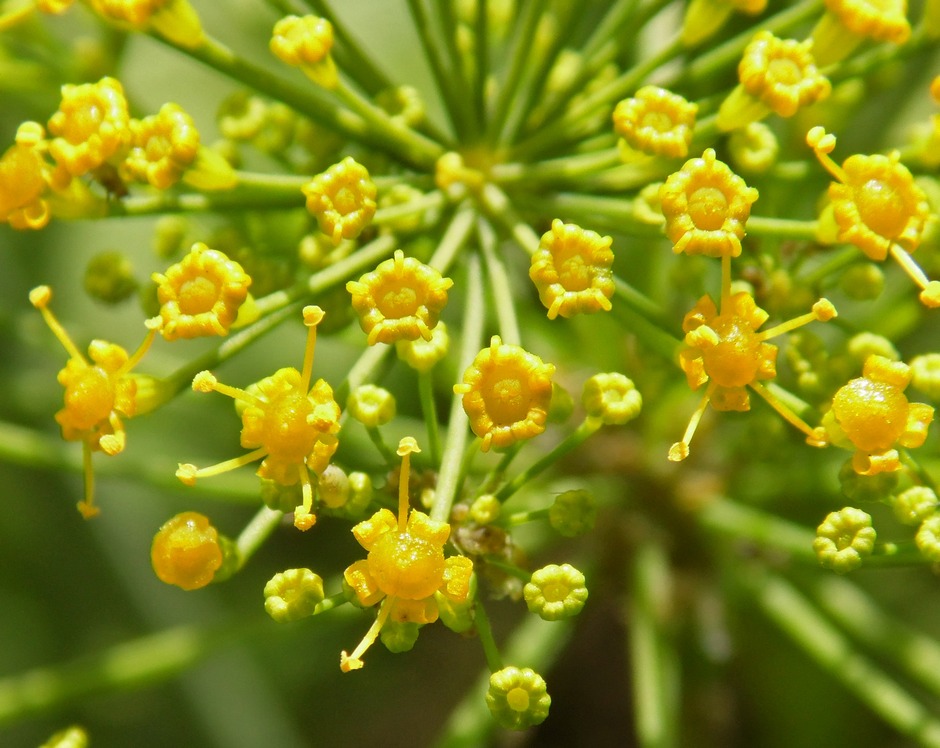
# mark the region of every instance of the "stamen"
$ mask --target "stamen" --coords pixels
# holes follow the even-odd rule
[[[807,436],[807,443],[813,446],[823,447],[829,444],[824,429],[811,427],[787,406],[768,389],[757,381],[751,381],[750,385],[781,417],[800,430]]]
[[[94,503],[94,488],[95,484],[93,471],[92,458],[92,450],[88,440],[83,440],[83,463],[84,485],[84,496],[83,500],[77,503],[77,508],[85,520],[89,519],[99,514],[100,510]]]
[[[682,461],[688,457],[689,451],[689,445],[693,437],[702,416],[717,386],[713,379],[709,384],[703,397],[698,407],[691,417],[685,433],[681,441],[673,444],[668,453],[668,460],[675,462]]]
[[[310,382],[312,375],[317,332],[317,327],[324,317],[324,312],[320,307],[311,305],[303,308],[304,323],[308,328],[308,332],[303,363],[301,385],[303,390],[306,391],[310,389]]]
[[[52,297],[51,289],[47,286],[40,286],[33,289],[28,296],[32,305],[40,311],[47,325],[65,349],[70,358],[89,363],[71,339],[67,332],[47,306]]]
[[[194,485],[198,478],[210,477],[242,467],[267,455],[267,449],[259,448],[241,456],[224,461],[215,465],[199,469],[190,464],[180,464],[176,472],[177,478],[186,485]]]
[[[341,668],[344,673],[363,668],[362,656],[371,646],[379,635],[393,608],[396,598],[388,596],[382,603],[379,613],[372,625],[351,655],[347,655],[345,651],[341,651]]]

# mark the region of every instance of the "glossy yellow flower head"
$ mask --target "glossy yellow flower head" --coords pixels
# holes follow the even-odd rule
[[[152,567],[160,580],[188,591],[201,588],[209,584],[222,564],[223,558],[217,530],[210,523],[206,516],[195,512],[184,512],[173,517],[163,525],[154,537],[151,550]]]
[[[344,239],[355,239],[371,221],[376,209],[376,188],[365,168],[351,157],[347,157],[315,177],[302,188],[306,201],[307,210],[316,217],[321,230],[337,245]]]
[[[862,377],[852,380],[835,393],[831,409],[824,419],[824,424],[834,444],[856,449],[852,465],[859,474],[868,475],[899,470],[900,464],[896,447],[911,448],[921,446],[926,438],[928,428],[934,417],[934,408],[922,403],[910,403],[904,393],[911,379],[911,370],[906,364],[874,355],[865,360]]]
[[[40,124],[33,122],[25,122],[19,126],[14,143],[0,158],[0,223],[7,223],[15,229],[40,229],[47,225],[51,217],[51,210],[44,196],[51,170],[41,155],[45,148],[45,132]]]
[[[613,118],[615,132],[634,148],[645,153],[677,158],[686,158],[692,138],[698,107],[677,94],[656,86],[644,86],[637,91],[634,97],[620,101],[615,108]]]
[[[434,520],[422,512],[409,509],[408,488],[411,453],[420,451],[414,439],[406,436],[399,445],[398,453],[402,458],[402,466],[399,476],[399,511],[397,516],[387,509],[381,509],[369,519],[355,525],[351,531],[368,554],[367,558],[353,563],[344,571],[344,579],[362,606],[370,606],[384,600],[375,623],[352,655],[342,652],[341,668],[345,672],[363,667],[361,657],[378,635],[386,622],[426,624],[437,620],[439,613],[435,592],[456,603],[465,602],[469,594],[472,563],[468,558],[460,556],[444,557],[443,547],[450,534],[450,525]]]
[[[312,81],[326,88],[335,88],[338,83],[338,79],[335,64],[330,54],[333,44],[333,28],[328,20],[311,15],[300,17],[291,15],[279,20],[275,26],[270,44],[271,51],[286,64],[300,68]]]
[[[838,229],[838,240],[854,244],[872,260],[883,261],[890,254],[921,289],[921,300],[929,307],[940,307],[940,282],[929,280],[910,255],[920,244],[931,211],[926,195],[915,182],[911,173],[899,160],[899,153],[894,151],[888,155],[852,155],[839,167],[829,155],[836,145],[836,138],[820,127],[814,127],[807,133],[807,141],[824,167],[838,180],[829,186],[829,195]]]
[[[248,289],[252,282],[239,263],[231,260],[223,253],[198,241],[183,259],[169,267],[164,274],[154,272],[152,279],[157,285],[157,292],[163,324],[161,332],[168,341],[184,338],[227,335],[248,295]]]
[[[257,475],[285,486],[301,483],[303,503],[295,508],[294,522],[298,529],[305,530],[313,526],[316,518],[312,511],[313,493],[309,470],[319,474],[325,469],[338,445],[340,409],[334,398],[330,385],[321,379],[310,385],[317,326],[323,318],[322,309],[310,306],[304,308],[304,320],[308,330],[303,369],[283,368],[243,390],[222,384],[208,371],[201,372],[193,379],[193,389],[199,392],[215,391],[235,399],[242,420],[241,445],[252,451],[238,458],[201,469],[191,464],[180,464],[176,475],[185,485],[193,485],[198,478],[216,475],[263,458]]]
[[[105,77],[98,82],[78,85],[65,84],[62,88],[62,97],[59,109],[49,120],[48,129],[55,138],[49,143],[49,152],[60,168],[57,177],[60,184],[66,183],[71,176],[80,176],[96,169],[110,159],[123,157],[130,138],[128,107],[121,84],[113,78]]]
[[[778,38],[768,31],[760,31],[746,48],[738,69],[740,82],[748,94],[758,99],[777,114],[784,117],[793,116],[799,108],[807,106],[827,97],[831,92],[831,85],[828,79],[819,73],[811,52],[812,42]]]
[[[177,182],[185,170],[193,164],[199,151],[200,136],[191,117],[179,105],[168,103],[162,106],[159,113],[140,120],[130,120],[131,135],[130,150],[121,167],[121,173],[127,179],[150,184],[159,189],[167,189]]]
[[[610,299],[615,289],[611,267],[615,257],[610,248],[612,240],[609,236],[603,237],[592,231],[554,219],[551,230],[543,234],[538,248],[531,258],[529,275],[539,292],[540,300],[548,311],[549,320],[561,316],[568,319],[576,314],[611,310]]]
[[[739,292],[724,299],[720,311],[709,296],[702,297],[684,319],[685,347],[679,354],[679,362],[691,389],[696,390],[707,383],[705,395],[700,406],[693,415],[683,440],[673,445],[669,453],[669,460],[682,461],[688,454],[688,446],[702,413],[709,403],[718,411],[746,411],[750,409],[749,386],[768,401],[785,419],[802,430],[810,443],[820,447],[825,443],[821,433],[805,424],[759,383],[776,377],[777,346],[765,342],[814,320],[827,321],[837,316],[831,303],[824,299],[817,302],[809,313],[761,332],[757,331],[768,318],[767,312],[758,307],[750,293]]]
[[[454,386],[455,394],[463,395],[462,405],[469,418],[472,430],[482,440],[481,451],[487,451],[492,447],[502,448],[544,432],[552,394],[552,379],[555,369],[554,365],[545,363],[537,356],[516,345],[503,344],[499,336],[493,336],[489,347],[480,351],[464,374],[463,382]]]
[[[406,258],[401,250],[396,250],[393,258],[384,261],[357,281],[347,282],[346,289],[352,295],[352,307],[359,316],[360,324],[370,346],[379,343],[393,344],[398,341],[422,339],[429,341],[440,314],[447,302],[447,291],[453,284],[453,280],[441,276],[437,270],[411,257]]]
[[[750,187],[725,164],[717,159],[714,149],[707,149],[701,158],[691,159],[677,172],[670,175],[660,190],[663,215],[666,219],[666,234],[673,243],[675,253],[702,254],[713,257],[738,257],[741,252],[741,240],[745,234],[745,225],[750,213],[750,207],[758,198],[757,190]]]
[[[131,372],[150,347],[158,326],[151,323],[149,332],[136,352],[131,356],[120,346],[101,340],[93,340],[88,347],[88,359],[82,354],[48,307],[52,294],[49,286],[39,286],[31,291],[29,296],[31,304],[40,311],[46,323],[69,355],[66,365],[58,374],[58,381],[64,388],[64,407],[54,415],[62,430],[63,438],[70,441],[82,441],[85,452],[86,497],[77,507],[86,518],[97,514],[98,510],[93,504],[90,458],[91,451],[99,450],[114,456],[123,451],[127,440],[122,419],[132,417],[138,413],[138,383]]]

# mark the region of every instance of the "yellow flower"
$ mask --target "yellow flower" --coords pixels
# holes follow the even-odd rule
[[[552,377],[556,368],[551,364],[546,364],[537,356],[516,345],[503,344],[499,336],[493,336],[489,347],[480,351],[464,374],[463,382],[454,386],[454,392],[463,396],[462,404],[474,433],[482,439],[481,449],[486,452],[492,447],[507,447],[521,440],[536,436],[544,431],[552,394]]]
[[[758,199],[758,191],[750,187],[725,164],[717,160],[714,149],[707,149],[701,158],[691,159],[677,172],[670,175],[660,190],[663,214],[666,219],[666,234],[674,244],[674,253],[701,254],[713,257],[738,257],[741,252],[741,240],[745,234],[745,224],[750,214],[750,205]]]
[[[683,320],[686,347],[680,352],[679,362],[691,389],[696,390],[707,383],[704,397],[691,419],[683,439],[672,446],[669,452],[669,460],[682,461],[688,456],[690,442],[699,421],[709,403],[718,411],[748,411],[751,405],[746,387],[750,386],[787,420],[806,434],[808,443],[818,446],[826,444],[820,429],[812,429],[759,383],[776,377],[777,347],[766,341],[815,320],[828,321],[837,315],[831,303],[823,299],[814,304],[812,312],[758,333],[758,330],[768,317],[766,312],[758,307],[750,294],[741,292],[723,298],[720,312],[709,296],[703,296]]]
[[[193,485],[198,478],[213,476],[264,458],[257,475],[285,486],[301,483],[303,503],[295,508],[294,523],[298,529],[306,530],[314,525],[316,518],[312,511],[313,491],[309,471],[322,474],[338,445],[340,408],[334,399],[330,385],[320,378],[310,387],[317,326],[323,318],[323,312],[317,306],[304,307],[304,323],[309,328],[302,372],[292,368],[283,368],[244,390],[222,384],[208,371],[197,374],[193,381],[193,389],[199,392],[215,391],[233,398],[242,420],[241,445],[252,452],[201,470],[192,464],[180,464],[176,475],[185,485]]]
[[[279,20],[275,26],[270,44],[271,51],[286,64],[300,68],[311,80],[325,88],[332,89],[338,85],[338,78],[335,64],[330,54],[333,44],[333,28],[328,20],[311,15],[300,17],[292,15]]]
[[[210,583],[223,562],[223,555],[219,542],[218,532],[206,516],[195,512],[184,512],[173,517],[160,527],[153,540],[151,550],[151,564],[158,578],[165,583],[177,586],[188,591],[202,588]]]
[[[615,256],[610,249],[612,237],[602,237],[596,233],[555,219],[549,232],[543,234],[538,248],[531,258],[529,275],[539,292],[540,300],[548,310],[548,319],[554,319],[560,315],[567,318],[579,313],[592,313],[600,310],[609,311],[611,307],[610,298],[615,290],[611,268]]]
[[[96,83],[76,85],[67,84],[62,87],[62,98],[59,109],[48,122],[49,132],[56,136],[49,144],[49,151],[59,167],[56,176],[56,186],[65,186],[73,176],[81,176],[98,168],[111,159],[122,157],[129,141],[130,133],[128,110],[122,86],[117,80],[106,76]]]
[[[168,103],[162,106],[158,114],[130,122],[131,134],[130,150],[120,169],[124,178],[148,183],[159,189],[167,189],[177,182],[185,170],[195,162],[200,146],[200,136],[191,117],[179,105]]]
[[[164,274],[154,273],[152,277],[157,285],[158,300],[161,304],[160,315],[163,323],[161,332],[166,340],[216,335],[221,336],[227,335],[248,295],[251,280],[239,263],[231,260],[223,253],[200,242],[193,245],[191,251],[180,261],[170,266]]]
[[[654,86],[644,86],[637,91],[633,98],[625,99],[618,103],[613,113],[614,129],[631,147],[648,154],[679,158],[686,158],[692,138],[698,107],[684,98],[665,89]]]
[[[48,307],[53,294],[48,286],[38,286],[29,293],[30,301],[41,313],[46,323],[69,355],[66,365],[58,374],[58,381],[64,388],[64,406],[54,417],[61,427],[64,440],[83,442],[85,478],[85,498],[77,505],[84,518],[92,517],[99,511],[93,502],[93,478],[91,470],[91,452],[99,450],[113,456],[123,451],[127,439],[122,418],[129,418],[154,406],[156,402],[140,403],[138,396],[138,378],[130,373],[149,349],[159,325],[148,321],[149,332],[135,353],[130,357],[122,346],[95,339],[89,344],[87,360],[82,354]]]
[[[845,58],[865,39],[902,44],[910,38],[911,28],[906,16],[907,5],[906,0],[825,0],[827,10],[811,34],[815,49],[817,64],[826,66]]]
[[[367,559],[352,563],[344,573],[344,578],[362,606],[371,606],[383,601],[376,620],[352,654],[341,653],[341,669],[345,672],[363,667],[362,656],[378,636],[386,622],[425,624],[435,622],[440,614],[435,592],[454,603],[467,602],[473,565],[470,559],[462,556],[444,557],[443,547],[450,534],[450,525],[434,520],[422,512],[409,509],[408,487],[411,453],[420,451],[414,438],[406,437],[401,440],[397,453],[403,458],[399,479],[399,500],[398,517],[387,509],[381,509],[369,519],[355,525],[352,531],[358,542],[368,553]]]
[[[933,419],[935,409],[923,403],[910,403],[904,393],[911,379],[911,369],[905,364],[873,354],[866,360],[861,377],[852,380],[835,393],[831,409],[822,420],[832,442],[840,446],[856,449],[852,463],[856,473],[867,475],[896,471],[901,467],[896,446],[911,448],[921,446],[926,438],[928,428]]]
[[[204,33],[198,16],[188,0],[90,0],[91,7],[101,16],[120,25],[125,25],[137,31],[155,30],[165,37],[188,48],[195,48],[204,41]]]
[[[302,188],[306,201],[307,210],[317,218],[321,230],[330,237],[334,245],[338,245],[342,239],[355,239],[371,221],[376,209],[376,188],[366,169],[351,157],[347,157],[315,177]]]
[[[768,31],[760,31],[746,47],[738,69],[740,83],[723,102],[718,112],[718,126],[725,130],[733,130],[763,118],[772,111],[783,117],[791,117],[801,108],[826,98],[831,92],[831,85],[828,79],[819,73],[811,52],[812,42],[778,38]]]
[[[764,11],[768,0],[690,0],[683,21],[681,40],[687,47],[697,45],[711,36],[723,26],[733,11],[751,15],[758,15]]]
[[[930,281],[910,255],[920,243],[930,211],[926,195],[915,182],[909,170],[899,162],[899,154],[896,150],[888,155],[852,155],[839,167],[829,155],[836,145],[836,138],[821,127],[813,127],[807,135],[807,141],[824,167],[838,180],[829,186],[829,195],[838,229],[838,240],[854,244],[872,260],[883,261],[890,254],[921,290],[920,299],[926,305],[933,308],[940,306],[940,281]]]
[[[25,122],[19,126],[14,143],[0,158],[0,222],[5,222],[17,229],[40,229],[47,225],[51,217],[51,211],[48,203],[44,198],[51,170],[42,157],[45,146],[43,127],[36,122]]]
[[[402,340],[431,339],[433,328],[437,325],[439,316],[447,302],[447,291],[453,284],[452,279],[443,277],[435,269],[413,258],[406,258],[401,250],[396,250],[393,258],[382,262],[372,271],[364,275],[357,281],[349,281],[345,287],[352,296],[352,305],[360,319],[360,326],[367,336],[368,344],[384,343],[391,344]]]

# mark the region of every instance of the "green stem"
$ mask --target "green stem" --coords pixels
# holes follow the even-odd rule
[[[773,621],[804,651],[833,677],[905,736],[921,745],[936,748],[940,747],[940,721],[921,703],[886,673],[857,651],[848,638],[831,624],[811,603],[790,584],[776,575],[763,573],[746,580],[746,585],[765,614]]]
[[[505,527],[509,528],[532,522],[547,520],[549,516],[550,509],[546,507],[541,509],[518,512],[510,515],[501,522]]]
[[[469,422],[460,397],[454,397],[451,405],[446,438],[442,454],[434,504],[429,514],[432,520],[447,522],[460,484],[462,460],[467,440]],[[484,294],[478,256],[470,254],[466,263],[466,295],[462,329],[463,337],[459,360],[458,371],[463,371],[470,366],[481,347],[485,318]]]
[[[521,345],[521,335],[516,314],[514,299],[506,267],[501,258],[497,255],[495,234],[487,221],[481,217],[477,224],[477,230],[483,255],[489,282],[489,288],[493,296],[500,334],[503,342],[512,345]]]
[[[349,371],[346,378],[335,388],[335,398],[337,402],[345,402],[350,392],[365,383],[374,380],[376,371],[382,363],[384,358],[394,350],[393,346],[378,344],[366,348]],[[347,411],[343,411],[344,417]]]
[[[659,543],[647,541],[638,549],[633,567],[633,594],[628,608],[631,673],[638,745],[644,748],[665,748],[676,745],[676,727],[679,723],[677,657],[666,619],[672,604],[672,588],[666,555]]]
[[[501,225],[508,231],[527,254],[531,255],[535,253],[539,246],[540,238],[533,229],[519,218],[508,197],[496,184],[489,182],[484,187],[480,196],[483,206],[489,217]]]
[[[445,203],[446,198],[440,190],[435,190],[416,199],[400,204],[378,209],[374,215],[372,223],[376,225],[381,225],[395,222],[395,221],[442,207]]]
[[[793,281],[801,287],[815,287],[830,275],[843,269],[860,259],[859,251],[856,247],[851,246],[832,253],[831,257],[805,274],[800,275]]]
[[[502,481],[510,465],[520,451],[522,444],[520,441],[507,447],[496,466],[490,471],[482,482],[480,492],[481,494],[493,491]]]
[[[599,429],[602,424],[598,419],[585,419],[576,430],[570,433],[551,450],[522,472],[516,475],[514,479],[500,488],[495,495],[500,501],[504,502],[530,481],[545,471],[562,457],[582,444],[585,440]]]
[[[502,669],[503,667],[503,662],[494,638],[488,617],[483,604],[480,600],[476,600],[474,607],[474,619],[479,640],[483,649],[488,669],[492,673]]]
[[[584,175],[593,175],[598,171],[622,164],[618,150],[614,147],[606,150],[577,154],[535,163],[523,163],[517,162],[498,164],[492,168],[491,175],[494,181],[502,185],[509,184],[521,184],[533,186],[545,183],[555,184],[560,183],[569,183]]]
[[[766,512],[743,505],[725,498],[716,498],[707,502],[703,509],[697,515],[697,519],[702,526],[711,531],[734,540],[747,540],[766,548],[781,551],[801,560],[818,563],[813,545],[816,536],[813,530],[795,524]]]
[[[471,201],[465,201],[458,209],[440,240],[437,248],[428,264],[444,275],[455,260],[458,254],[463,248],[473,227],[476,214]]]
[[[927,470],[923,468],[917,460],[913,457],[908,449],[900,449],[900,456],[901,462],[913,472],[922,485],[932,490],[936,493],[940,493],[940,487]]]
[[[747,233],[757,236],[770,236],[782,239],[792,239],[812,241],[816,241],[818,229],[818,220],[801,220],[750,215],[746,224]]]
[[[242,569],[248,561],[277,527],[280,523],[283,516],[283,512],[271,509],[263,506],[246,526],[237,538],[236,545],[238,549],[238,570]]]
[[[495,558],[485,558],[486,565],[500,570],[510,576],[514,577],[522,582],[527,583],[531,581],[532,573],[515,565]]]
[[[398,461],[394,453],[385,441],[381,433],[377,427],[365,427],[368,435],[373,444],[382,456],[387,466],[392,467]]]
[[[430,462],[434,465],[439,465],[441,458],[441,445],[437,409],[434,397],[433,386],[433,374],[429,371],[419,371],[418,376],[418,388],[422,414],[426,423]]]

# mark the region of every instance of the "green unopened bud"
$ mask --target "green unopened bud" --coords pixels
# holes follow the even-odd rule
[[[910,363],[910,367],[913,386],[928,396],[931,400],[940,401],[940,353],[928,353],[914,358]]]
[[[776,163],[779,150],[779,143],[772,130],[765,124],[761,122],[752,122],[744,127],[734,130],[729,137],[728,147],[735,164],[741,172],[753,174],[764,174]]]
[[[603,373],[592,376],[585,384],[582,395],[582,403],[589,417],[597,418],[607,425],[622,425],[637,417],[642,409],[642,397],[631,380],[622,374],[616,373]]]
[[[869,262],[863,262],[851,266],[843,273],[840,279],[840,289],[850,298],[862,301],[874,300],[880,296],[884,287],[884,273],[879,265]]]
[[[408,127],[412,127],[419,124],[425,119],[426,111],[424,103],[418,90],[412,86],[402,85],[381,91],[376,97],[376,103],[389,114],[392,121]]]
[[[940,514],[933,514],[922,522],[915,536],[915,542],[922,555],[933,563],[940,563]]]
[[[509,729],[520,730],[539,724],[545,720],[549,712],[551,701],[545,681],[538,673],[528,668],[506,667],[492,674],[486,696],[486,703],[495,720],[502,726]]]
[[[335,509],[344,506],[350,498],[351,491],[349,478],[343,469],[334,464],[329,464],[320,475],[317,482],[317,495],[320,502],[330,508]]]
[[[596,501],[592,493],[583,489],[576,489],[563,492],[558,495],[549,510],[549,521],[552,527],[560,534],[567,537],[574,537],[585,533],[593,529],[596,520],[597,512]]]
[[[883,336],[868,332],[862,332],[852,337],[849,341],[847,347],[850,354],[860,363],[864,363],[870,355],[878,355],[893,361],[900,361],[900,355],[890,340]]]
[[[396,404],[394,396],[386,389],[370,384],[358,386],[351,394],[347,402],[347,411],[349,415],[359,421],[368,428],[374,428],[387,423],[393,419],[396,413]]]
[[[398,653],[410,651],[414,646],[418,638],[421,626],[417,623],[411,622],[401,622],[390,620],[383,625],[380,634],[381,643],[391,652]]]
[[[569,618],[580,613],[588,597],[584,574],[569,564],[546,566],[534,572],[522,591],[529,611],[538,615],[545,621],[554,621]]]
[[[168,215],[160,218],[155,224],[152,244],[155,255],[167,259],[180,255],[184,250],[188,250],[192,243],[187,238],[189,227],[189,219],[179,215]]]
[[[632,218],[644,224],[655,226],[663,225],[665,220],[661,208],[662,202],[660,198],[662,182],[655,182],[641,189],[632,202],[631,209]]]
[[[248,141],[254,138],[265,124],[267,105],[264,100],[245,91],[240,91],[230,96],[223,101],[218,110],[217,119],[219,130],[223,137],[237,141]]]
[[[938,497],[933,490],[925,486],[914,486],[893,497],[891,503],[896,517],[901,524],[916,525],[924,521],[934,513],[938,504]]]
[[[420,338],[412,341],[402,340],[396,342],[396,352],[399,358],[404,361],[410,366],[420,372],[431,371],[432,367],[445,357],[449,348],[449,337],[445,323],[440,321],[431,331],[431,340]]]
[[[853,502],[859,502],[878,501],[883,499],[894,491],[898,483],[898,473],[893,471],[879,473],[872,475],[861,475],[855,469],[851,458],[840,467],[839,478],[843,494]],[[847,447],[852,448],[852,444],[848,442]]]
[[[574,400],[569,391],[554,381],[552,384],[552,394],[549,409],[548,420],[553,423],[563,423],[569,419],[574,410]]]
[[[478,524],[483,525],[491,524],[497,520],[501,511],[501,504],[495,495],[489,494],[485,494],[476,498],[471,505],[469,512],[471,519]]]
[[[818,527],[813,547],[820,564],[840,574],[846,573],[860,566],[864,557],[872,552],[877,534],[872,526],[871,517],[865,511],[852,507],[845,507],[840,511],[830,513]]]
[[[320,576],[305,568],[290,569],[274,575],[264,587],[265,611],[278,623],[292,622],[313,615],[317,606],[324,598],[323,582]]]
[[[42,748],[87,748],[89,741],[88,735],[84,728],[77,726],[71,726],[63,730],[57,732],[39,747]]]
[[[107,251],[95,255],[89,262],[86,268],[84,278],[84,286],[87,293],[93,298],[109,304],[116,304],[125,300],[135,293],[138,287],[138,283],[133,274],[133,266],[126,254],[116,251]]]
[[[343,507],[343,511],[347,516],[355,518],[361,517],[367,512],[373,497],[373,487],[371,477],[363,472],[356,471],[349,473],[347,478],[349,487],[349,496]]]

